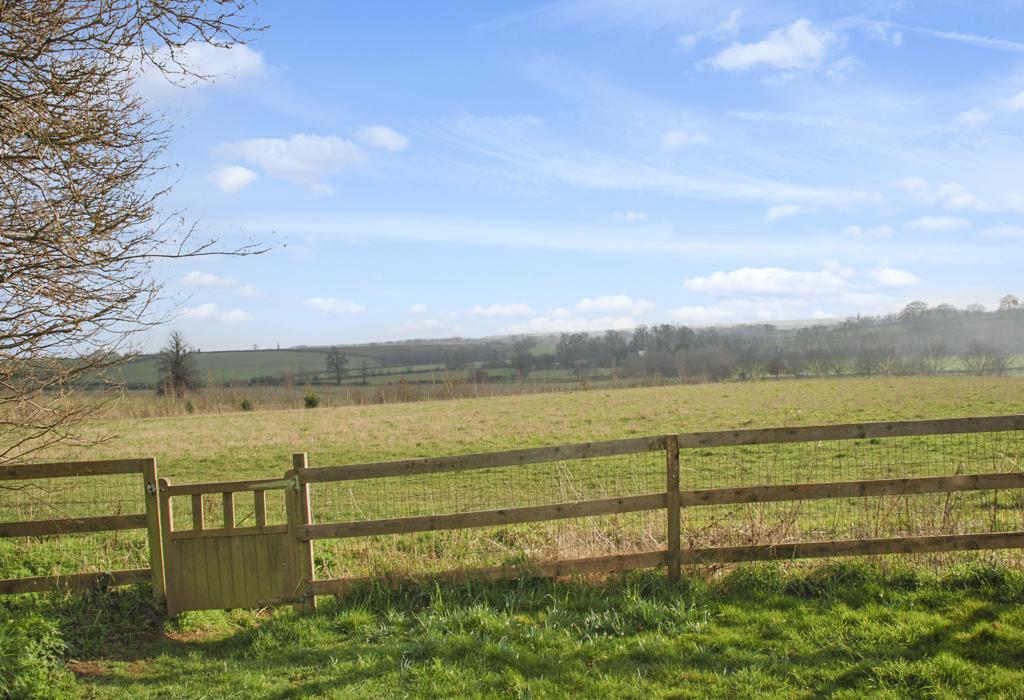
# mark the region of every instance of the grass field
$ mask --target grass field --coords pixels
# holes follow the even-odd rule
[[[29,625],[33,606],[61,628],[56,633],[73,647],[54,658],[76,658],[77,682],[56,664],[53,672],[87,696],[115,697],[134,682],[142,696],[279,697],[313,692],[338,697],[451,695],[461,688],[475,696],[713,696],[721,693],[799,695],[812,688],[905,695],[1004,695],[1020,687],[1022,657],[1005,651],[1024,634],[1024,620],[1017,611],[1024,586],[1018,573],[1000,570],[1004,555],[958,555],[935,567],[896,572],[893,561],[834,568],[740,567],[724,579],[696,568],[680,586],[669,586],[659,571],[593,585],[525,582],[464,589],[426,588],[395,596],[379,592],[343,600],[312,617],[282,611],[267,618],[248,613],[188,614],[164,628],[130,590],[91,602],[114,607],[113,615],[151,621],[143,644],[125,644],[125,631],[80,611],[81,601],[3,600],[14,627]],[[912,377],[692,385],[287,411],[231,413],[120,421],[92,427],[110,440],[87,450],[54,450],[46,457],[74,459],[153,455],[172,482],[281,476],[295,451],[307,451],[313,466],[715,429],[1024,412],[1024,378]],[[569,485],[576,496],[623,489],[658,490],[664,466],[656,452],[653,460],[544,467],[533,481],[493,473],[500,488],[481,488],[480,482],[421,482],[389,495],[403,514],[514,505]],[[896,451],[865,443],[873,459],[850,462],[848,448],[809,460],[805,451],[776,452],[773,476],[819,480],[865,465],[892,474],[941,472],[961,462],[971,444],[916,442]],[[318,568],[325,573],[346,572],[438,550],[433,565],[484,557],[479,542],[437,539],[437,532],[411,546],[344,549],[318,544]],[[41,573],[82,560],[83,552],[69,545],[8,541],[0,549],[0,577]],[[694,486],[757,482],[768,475],[758,452],[731,458],[708,454],[710,470],[684,469],[684,481]],[[1024,498],[999,501],[964,499],[960,513],[972,527],[1019,527]],[[879,511],[803,510],[804,529],[879,521]],[[939,508],[926,501],[886,514],[886,527],[928,529]],[[89,562],[138,562],[145,554],[140,539],[101,544]],[[138,487],[112,482],[76,497],[93,508],[132,500]],[[346,498],[314,490],[314,510],[328,519],[345,517]],[[533,531],[536,539],[564,543],[587,529],[565,520],[567,529]],[[381,516],[374,491],[368,487],[357,495],[361,513]],[[506,528],[503,552],[530,549],[532,541]],[[715,525],[719,537],[750,537],[746,522],[732,530]],[[826,631],[838,620],[844,633],[833,640]],[[636,475],[623,481],[607,476],[619,472]],[[976,562],[969,571],[948,564]],[[619,547],[634,544],[628,537],[612,543]]]

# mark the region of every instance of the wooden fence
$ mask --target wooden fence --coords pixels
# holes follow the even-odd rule
[[[166,595],[169,611],[292,603],[312,608],[316,595],[338,595],[369,582],[393,583],[402,578],[383,575],[316,578],[314,542],[480,528],[642,512],[664,512],[664,548],[508,565],[423,572],[425,578],[502,580],[526,575],[561,576],[665,566],[670,579],[679,579],[682,565],[821,557],[1024,548],[1024,527],[1004,531],[873,538],[814,540],[733,546],[694,547],[682,544],[681,525],[688,514],[710,506],[1024,489],[1024,471],[1010,460],[1011,468],[982,473],[956,473],[898,478],[862,479],[689,488],[680,475],[680,457],[690,451],[831,441],[884,441],[888,439],[1002,433],[1024,438],[1024,415],[689,433],[455,456],[436,457],[354,465],[309,467],[304,454],[295,455],[291,469],[280,479],[175,485],[157,477],[154,460],[129,460],[0,468],[0,480],[140,473],[145,487],[145,514],[0,524],[0,538],[144,528],[149,532],[151,568],[90,575],[0,581],[0,593],[36,591],[63,583],[86,585],[102,578],[117,583],[151,580],[157,597]],[[531,465],[639,454],[662,455],[664,488],[644,493],[515,506],[514,494],[509,494],[510,507],[398,517],[316,522],[309,493],[333,483],[381,480],[395,481],[492,469],[529,469]],[[254,524],[239,528],[235,512],[236,495],[249,493],[253,500]],[[283,523],[268,522],[267,495],[283,491]],[[223,521],[211,528],[204,511],[204,496],[219,496]],[[186,499],[191,508],[190,526],[175,527],[174,499]]]
[[[146,530],[148,537],[149,567],[94,573],[75,573],[0,580],[0,594],[32,592],[66,587],[77,588],[92,586],[99,582],[115,585],[150,581],[155,597],[164,598],[164,560],[161,542],[156,461],[152,459],[122,459],[118,460],[64,462],[0,467],[0,501],[4,496],[4,486],[16,482],[32,483],[37,480],[88,479],[92,477],[140,474],[138,491],[144,512],[135,514],[70,517],[14,522],[0,522],[0,538],[47,537],[89,533]]]

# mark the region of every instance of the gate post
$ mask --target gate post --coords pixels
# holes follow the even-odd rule
[[[678,439],[676,435],[666,437],[666,498],[667,520],[667,575],[670,582],[677,582],[680,577],[681,542],[680,531],[681,510],[680,505],[679,452]]]
[[[304,525],[312,525],[312,517],[309,488],[302,478],[302,471],[308,467],[307,453],[294,453],[292,459],[292,464],[296,479],[296,486],[287,490],[287,511],[289,531],[291,537],[297,574],[302,580],[301,602],[297,606],[314,611],[316,607],[315,597],[312,592],[312,584],[315,574],[312,540],[300,540],[299,528]]]
[[[142,470],[145,494],[146,518],[148,537],[149,561],[152,574],[152,587],[154,598],[158,601],[164,600],[166,595],[166,585],[163,540],[161,532],[160,501],[160,491],[155,458],[144,459]]]

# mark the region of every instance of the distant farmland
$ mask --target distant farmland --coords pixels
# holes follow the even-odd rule
[[[195,355],[202,380],[216,382],[246,382],[262,377],[272,377],[277,380],[290,373],[296,381],[316,378],[325,373],[326,350],[261,350],[249,351],[200,352]],[[130,386],[157,384],[158,379],[155,355],[144,355],[125,364],[121,371],[122,380]],[[367,368],[380,368],[380,361],[373,357],[358,355],[349,355],[349,374],[358,374],[361,366],[365,361]]]

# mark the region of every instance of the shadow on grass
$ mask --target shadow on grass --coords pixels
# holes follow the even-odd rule
[[[592,583],[537,580],[449,587],[420,585],[395,591],[368,588],[335,602],[325,602],[315,614],[279,611],[263,619],[251,614],[188,616],[168,624],[168,633],[102,653],[103,662],[115,662],[113,672],[88,674],[81,681],[138,696],[183,692],[200,687],[227,697],[245,686],[247,696],[278,698],[329,695],[342,692],[434,694],[491,695],[541,687],[567,694],[676,693],[668,697],[697,697],[728,691],[828,694],[893,686],[914,694],[946,681],[962,694],[1019,676],[1024,664],[1024,616],[1015,616],[1024,597],[1024,576],[1000,568],[969,567],[942,577],[915,571],[884,572],[866,563],[828,565],[788,576],[775,566],[741,567],[710,585],[696,578],[670,585],[659,572],[646,572]],[[939,672],[929,665],[942,655],[971,666],[962,681],[932,678]],[[146,661],[136,674],[124,661]]]

